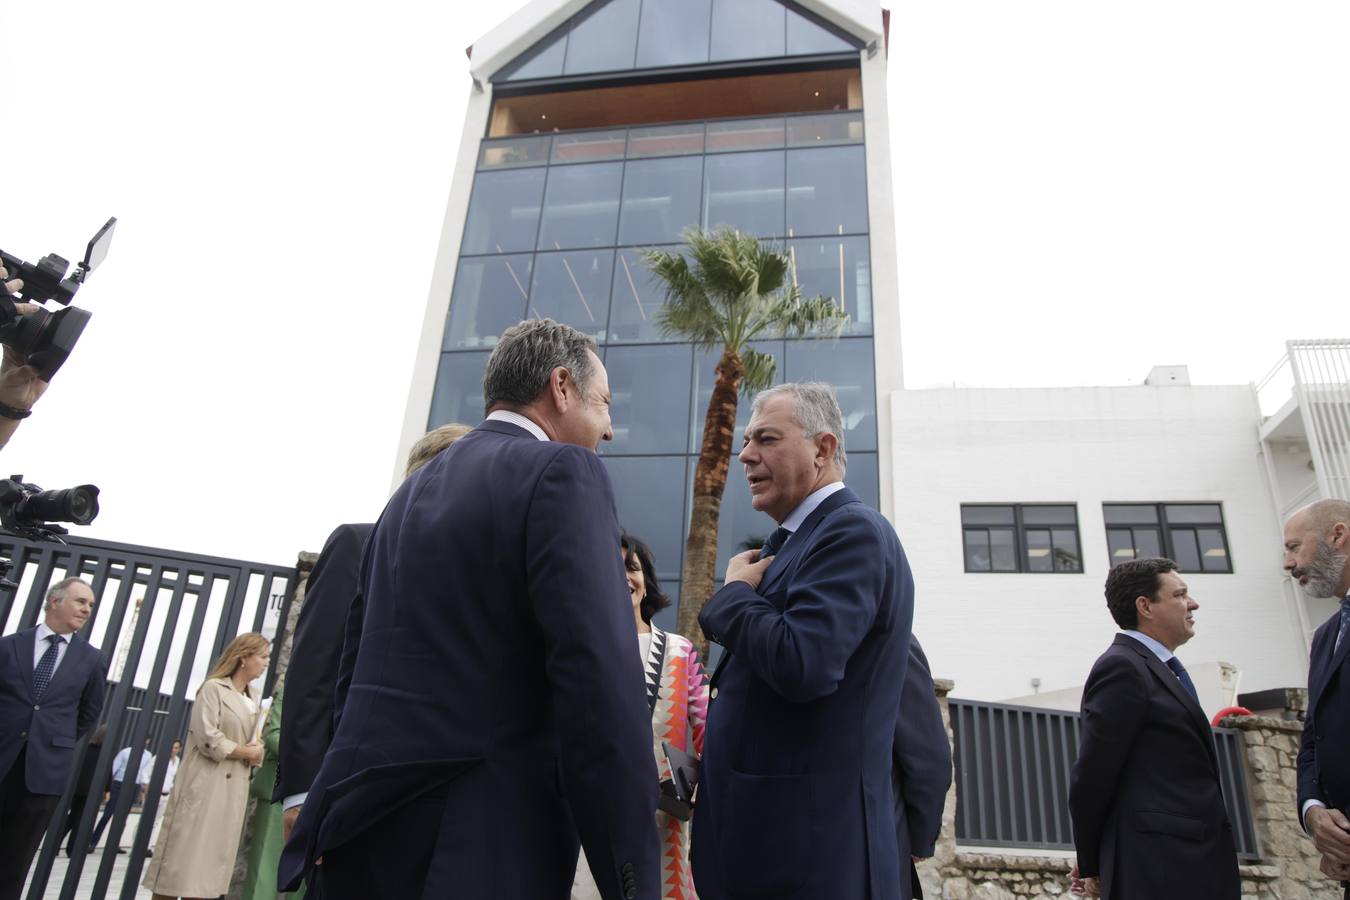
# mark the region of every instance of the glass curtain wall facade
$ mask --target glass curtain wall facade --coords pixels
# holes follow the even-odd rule
[[[855,51],[856,45],[793,4],[772,0],[603,0],[592,3],[495,75],[493,82],[509,82],[636,69],[649,69],[764,58],[784,58]]]
[[[832,296],[851,316],[841,339],[769,340],[754,345],[776,357],[778,381],[824,380],[835,384],[845,417],[848,484],[873,507],[878,504],[877,441],[869,236],[861,111],[845,112],[489,139],[482,141],[446,326],[429,427],[453,421],[475,424],[483,418],[482,375],[488,355],[504,329],[526,317],[548,317],[570,324],[594,338],[606,365],[613,394],[614,440],[600,449],[615,487],[621,526],[651,544],[666,592],[677,599],[691,489],[717,354],[697,352],[691,344],[661,334],[656,323],[663,295],[641,260],[646,247],[676,247],[686,226],[733,226],[787,251],[803,293]],[[753,511],[739,466],[733,461],[721,515],[718,570],[746,542],[757,544],[775,527],[768,517]],[[741,399],[736,444],[749,417],[749,401]],[[657,620],[673,626],[674,607]]]

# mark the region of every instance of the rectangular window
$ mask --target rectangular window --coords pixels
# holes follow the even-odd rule
[[[965,566],[967,572],[1079,573],[1083,572],[1076,508],[1073,504],[962,504],[961,511]]]
[[[1103,510],[1112,565],[1127,559],[1164,556],[1175,561],[1184,573],[1229,573],[1233,571],[1229,554],[1221,505],[1216,503],[1185,503],[1181,504],[1103,504]]]

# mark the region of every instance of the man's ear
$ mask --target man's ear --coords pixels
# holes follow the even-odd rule
[[[1140,621],[1147,619],[1151,619],[1152,615],[1151,610],[1151,598],[1145,595],[1139,595],[1135,601],[1137,615]]]
[[[575,386],[571,379],[570,372],[566,367],[558,366],[551,371],[549,379],[549,388],[548,392],[551,403],[558,412],[562,412],[566,410],[575,390]]]
[[[1339,551],[1344,550],[1350,542],[1350,526],[1342,522],[1337,522],[1332,528],[1329,537],[1329,542],[1333,548]]]
[[[838,444],[838,437],[828,432],[825,432],[817,436],[817,452],[816,457],[823,465],[828,464],[834,459]]]

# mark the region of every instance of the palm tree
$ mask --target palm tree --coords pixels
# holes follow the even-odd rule
[[[693,227],[684,232],[686,246],[681,253],[654,249],[643,252],[646,265],[665,287],[665,303],[657,318],[663,334],[685,337],[701,350],[721,351],[704,427],[700,455],[694,477],[691,518],[683,566],[677,630],[696,640],[703,658],[707,659],[707,642],[698,625],[697,616],[712,593],[716,572],[719,514],[732,452],[739,394],[749,395],[772,385],[775,367],[774,357],[747,346],[754,339],[803,336],[817,332],[836,337],[848,318],[832,297],[805,298],[797,285],[791,259],[778,248],[763,245],[758,238],[727,228],[708,233]]]

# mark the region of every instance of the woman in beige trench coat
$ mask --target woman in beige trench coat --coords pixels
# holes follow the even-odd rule
[[[262,745],[254,741],[259,703],[247,687],[267,667],[269,646],[266,638],[254,632],[236,637],[227,647],[196,695],[186,745],[143,886],[154,892],[155,900],[220,897],[229,889],[247,804],[250,769],[262,764]]]

